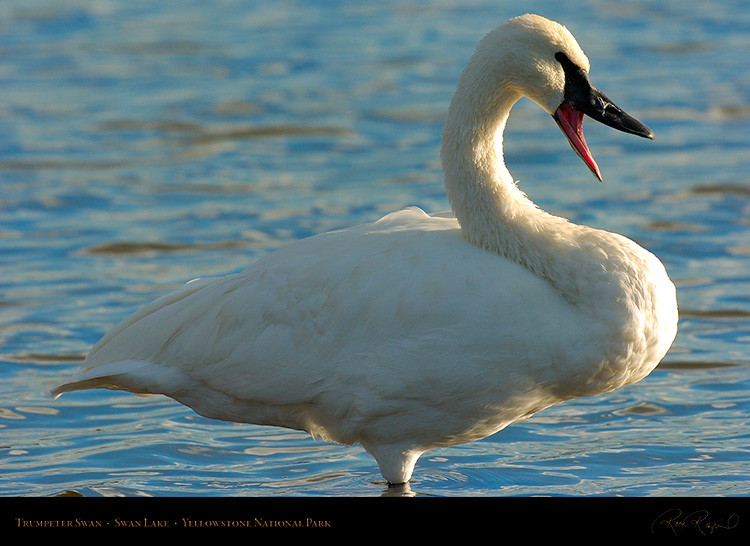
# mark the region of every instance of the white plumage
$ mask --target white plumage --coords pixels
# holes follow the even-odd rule
[[[345,444],[360,443],[377,461],[388,483],[407,483],[419,456],[429,449],[478,440],[555,403],[575,397],[593,395],[641,380],[658,364],[675,338],[677,319],[675,289],[658,258],[622,236],[579,226],[540,210],[516,187],[502,160],[502,131],[513,103],[526,95],[552,115],[595,176],[601,176],[580,132],[583,112],[618,129],[652,138],[650,131],[620,110],[588,82],[588,60],[566,28],[538,16],[528,15],[510,20],[483,39],[460,80],[444,127],[442,155],[446,188],[455,216],[429,215],[415,208],[393,213],[374,223],[316,236],[289,245],[256,262],[240,273],[217,279],[199,279],[154,302],[120,324],[93,348],[80,372],[53,392],[102,387],[169,396],[212,418],[307,430],[314,436]]]

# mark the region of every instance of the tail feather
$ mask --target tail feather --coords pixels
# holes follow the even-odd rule
[[[171,368],[140,360],[124,360],[86,368],[82,368],[67,382],[56,387],[51,390],[52,395],[57,398],[64,393],[73,391],[100,388],[106,388],[114,390],[124,390],[135,394],[144,395],[163,394],[170,395],[175,392],[186,389],[193,385],[195,381],[186,374],[175,368]]]

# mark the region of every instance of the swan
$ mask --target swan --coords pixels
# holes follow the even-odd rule
[[[652,131],[616,106],[589,81],[589,61],[566,27],[537,15],[528,14],[508,20],[482,39],[459,80],[443,129],[441,154],[445,187],[453,214],[428,214],[415,207],[392,213],[373,223],[317,235],[282,247],[233,275],[192,281],[140,310],[110,331],[90,352],[78,373],[51,393],[102,387],[145,395],[164,394],[211,418],[307,431],[312,437],[345,444],[359,443],[375,460],[388,485],[409,483],[418,458],[428,450],[474,441],[488,436],[551,405],[570,399],[603,393],[642,380],[657,366],[675,339],[678,315],[675,288],[659,259],[622,235],[577,225],[539,209],[519,189],[503,163],[502,134],[512,106],[524,95],[552,115],[573,148],[599,181],[602,176],[581,132],[584,115],[625,132],[652,139]]]

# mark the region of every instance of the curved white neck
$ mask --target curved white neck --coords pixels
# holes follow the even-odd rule
[[[446,191],[454,213],[467,240],[475,245],[508,258],[528,268],[537,275],[550,281],[569,298],[574,298],[580,287],[570,269],[566,271],[563,263],[569,251],[578,246],[575,242],[576,235],[582,228],[538,208],[515,184],[503,161],[503,133],[511,108],[521,96],[506,85],[478,86],[475,72],[462,77],[451,105],[443,132],[441,156],[444,170]],[[581,267],[580,263],[571,262],[570,267]]]

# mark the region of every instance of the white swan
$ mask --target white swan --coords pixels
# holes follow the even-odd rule
[[[376,459],[384,478],[393,485],[409,481],[418,458],[426,450],[482,439],[551,405],[571,398],[599,394],[643,379],[662,359],[676,335],[677,313],[675,289],[658,258],[620,235],[575,225],[540,210],[516,187],[502,160],[502,132],[512,105],[524,94],[553,115],[573,147],[597,177],[601,177],[580,130],[584,114],[623,131],[653,139],[651,131],[616,107],[588,81],[589,61],[565,27],[533,14],[507,21],[483,39],[461,77],[444,127],[442,153],[446,189],[456,218],[427,214],[415,208],[391,214],[372,224],[324,234],[288,245],[233,276],[189,282],[183,289],[159,299],[119,325],[94,347],[79,373],[52,393],[100,387],[170,396],[208,417],[304,430],[316,437],[347,444],[358,442]]]

